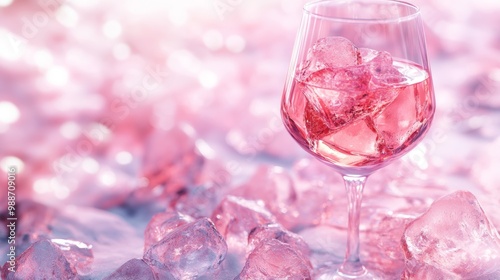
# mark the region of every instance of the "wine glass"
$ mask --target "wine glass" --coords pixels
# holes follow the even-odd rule
[[[348,199],[348,220],[346,257],[339,268],[318,276],[322,279],[373,279],[374,275],[368,272],[359,260],[359,229],[362,194],[366,178],[375,171],[407,153],[422,139],[429,128],[434,114],[435,106],[432,79],[427,55],[422,22],[418,7],[401,1],[385,0],[323,0],[308,3],[304,7],[302,21],[298,32],[282,99],[281,110],[283,121],[289,133],[308,152],[337,171],[343,176]]]

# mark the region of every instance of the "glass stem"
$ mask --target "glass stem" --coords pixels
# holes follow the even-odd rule
[[[346,256],[342,265],[338,270],[339,274],[352,278],[365,275],[366,274],[366,270],[360,262],[359,253],[359,236],[360,214],[360,210],[364,185],[367,177],[365,176],[349,176],[343,176],[348,199],[348,229]]]

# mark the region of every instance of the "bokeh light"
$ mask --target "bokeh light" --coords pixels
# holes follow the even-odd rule
[[[16,122],[17,122],[20,117],[20,112],[16,105],[10,102],[4,101],[0,101],[0,123],[7,124],[12,124]]]

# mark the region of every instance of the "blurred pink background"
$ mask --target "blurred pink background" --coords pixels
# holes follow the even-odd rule
[[[17,166],[17,200],[31,198],[48,206],[76,205],[107,209],[122,205],[132,195],[148,201],[170,201],[168,197],[188,185],[206,184],[232,186],[242,184],[262,166],[277,166],[293,173],[311,157],[301,150],[284,129],[279,114],[279,102],[304,1],[288,0],[263,1],[233,0],[141,1],[137,0],[41,1],[0,0],[0,185],[7,186],[7,166]],[[459,189],[472,190],[499,229],[500,130],[500,2],[496,0],[466,1],[411,1],[421,7],[437,97],[437,114],[430,133],[414,151],[370,178],[366,187],[422,198],[426,206],[435,198]],[[0,201],[6,206],[7,191],[2,187]],[[315,167],[322,172],[329,172],[327,168]],[[337,182],[336,188],[341,192],[343,187]]]
[[[220,0],[179,2],[175,1],[23,1],[1,0],[0,5],[1,22],[0,35],[0,132],[2,139],[0,154],[2,167],[12,164],[19,166],[18,196],[34,196],[44,202],[52,204],[69,199],[82,182],[81,175],[94,177],[107,188],[124,188],[119,184],[128,178],[140,179],[140,164],[148,134],[155,130],[168,130],[182,123],[190,126],[199,137],[210,143],[212,155],[224,165],[236,154],[238,162],[257,164],[257,155],[268,155],[271,162],[291,161],[306,156],[283,130],[279,118],[279,101],[304,1],[228,1]],[[432,63],[438,106],[438,113],[433,129],[439,139],[433,142],[432,131],[426,139],[436,145],[424,153],[428,160],[439,162],[440,173],[457,168],[469,169],[483,146],[492,145],[499,135],[498,122],[500,68],[500,22],[496,17],[500,4],[492,0],[484,0],[474,4],[467,1],[418,1],[426,25],[428,48]],[[240,171],[228,170],[232,177],[242,175]],[[486,178],[479,176],[474,182],[483,185]]]

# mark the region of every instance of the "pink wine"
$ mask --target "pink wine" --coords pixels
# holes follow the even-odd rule
[[[327,67],[321,66],[319,70],[310,67],[310,61],[296,75],[284,96],[282,106],[282,113],[285,126],[297,142],[309,152],[327,162],[340,167],[354,167],[377,166],[405,153],[427,131],[434,112],[434,101],[429,73],[416,64],[390,58],[389,54],[376,52],[377,56],[374,60],[369,50],[360,49],[358,57],[358,65],[346,67]],[[364,63],[365,59],[372,59],[370,63]]]

